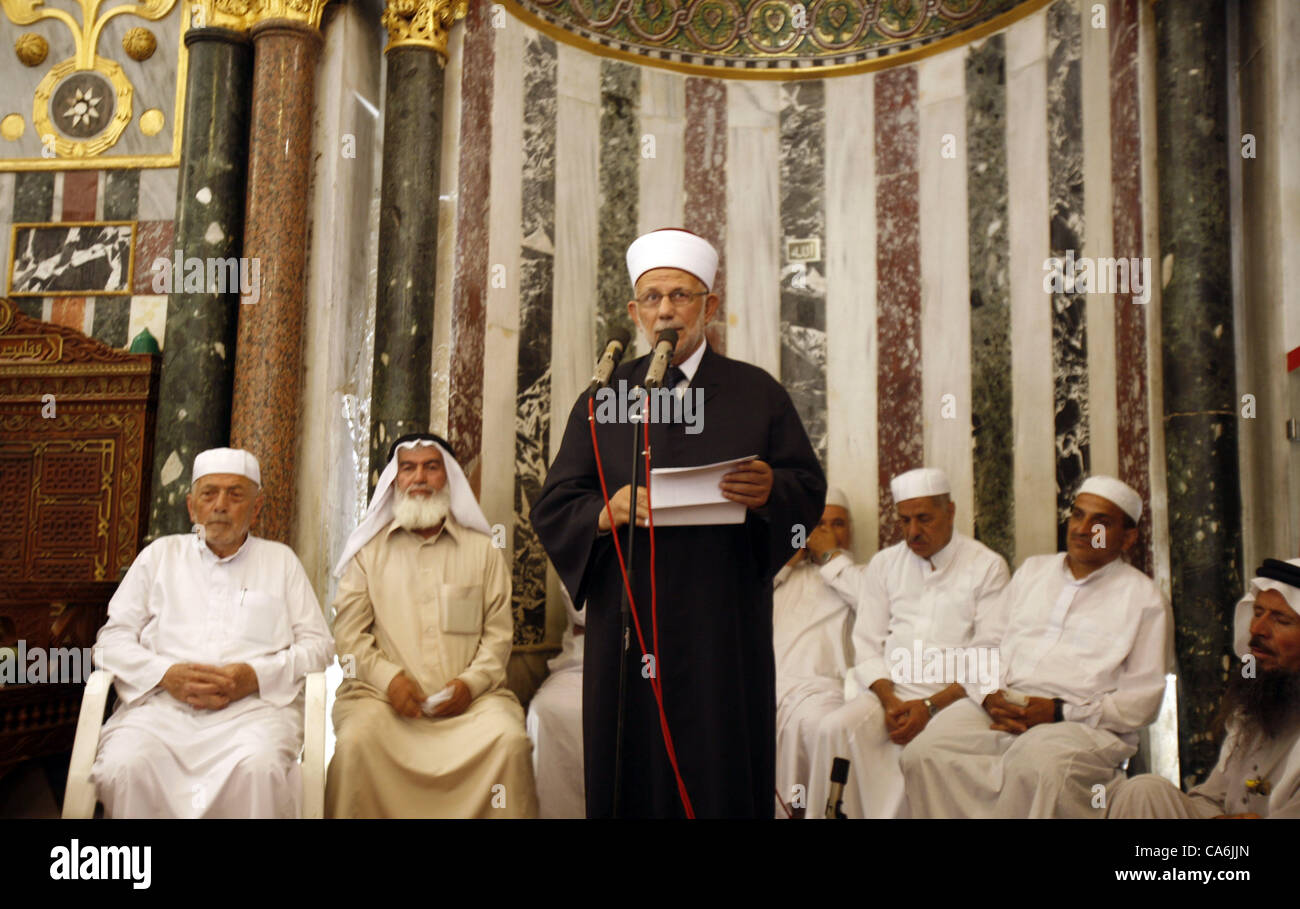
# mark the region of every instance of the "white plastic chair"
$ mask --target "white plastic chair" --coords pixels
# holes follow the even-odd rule
[[[65,792],[62,817],[72,819],[93,817],[97,799],[95,788],[90,776],[97,753],[107,697],[113,682],[113,674],[105,670],[95,670],[87,681],[80,710]],[[304,729],[304,748],[301,761],[302,799],[302,817],[323,819],[325,779],[326,682],[323,671],[307,674],[306,683]]]

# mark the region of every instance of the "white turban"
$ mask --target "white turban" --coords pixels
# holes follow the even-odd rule
[[[945,472],[937,468],[918,468],[896,476],[890,482],[891,493],[895,504],[911,499],[951,494],[951,487]]]
[[[665,228],[641,235],[628,248],[626,257],[630,278],[634,287],[639,277],[648,271],[657,268],[675,268],[693,274],[711,291],[718,266],[719,258],[717,250],[705,239],[691,232],[675,228]]]
[[[246,477],[261,487],[260,466],[256,457],[246,450],[229,448],[216,448],[201,452],[195,457],[191,479],[192,483],[204,476],[212,474],[232,474]]]
[[[1086,479],[1077,492],[1097,495],[1106,499],[1116,505],[1136,523],[1140,521],[1143,506],[1140,495],[1128,485],[1113,477],[1102,475],[1094,475]]]
[[[847,512],[851,511],[848,499],[843,490],[838,487],[831,486],[827,490],[825,500],[825,506],[836,506],[842,508]]]
[[[491,529],[460,465],[441,444],[427,439],[415,439],[398,443],[376,486],[365,516],[349,537],[343,552],[334,569],[335,577],[341,577],[354,555],[393,520],[394,483],[397,472],[397,455],[399,451],[420,446],[434,445],[442,455],[449,489],[451,514],[462,527],[491,536]]]
[[[1234,643],[1239,656],[1249,653],[1250,625],[1253,618],[1253,609],[1257,595],[1265,590],[1274,590],[1282,595],[1292,610],[1300,614],[1300,587],[1273,578],[1257,576],[1251,579],[1246,593],[1237,604],[1234,620]],[[1286,560],[1286,565],[1294,566],[1300,572],[1300,559]]]

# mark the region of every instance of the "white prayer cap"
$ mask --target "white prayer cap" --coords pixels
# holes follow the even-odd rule
[[[1096,495],[1106,499],[1116,505],[1136,523],[1140,521],[1142,510],[1142,500],[1138,493],[1125,483],[1113,477],[1102,475],[1094,475],[1086,479],[1076,494],[1087,493]]]
[[[678,228],[665,228],[641,235],[629,246],[626,256],[629,273],[633,287],[643,273],[656,268],[676,268],[692,274],[711,290],[719,263],[719,253],[708,241],[694,233]]]
[[[838,487],[831,486],[827,489],[825,501],[825,506],[837,506],[843,508],[846,512],[850,511],[850,507],[848,499],[843,490]]]
[[[1249,652],[1250,625],[1253,618],[1253,609],[1257,595],[1265,590],[1274,590],[1282,595],[1292,610],[1300,614],[1300,558],[1285,561],[1266,559],[1250,582],[1246,594],[1237,604],[1234,622],[1234,639],[1237,653],[1243,655]]]
[[[201,452],[195,457],[191,479],[192,483],[209,474],[232,474],[246,477],[261,487],[260,466],[256,457],[246,450],[229,448],[216,448]]]
[[[491,536],[491,529],[461,467],[448,446],[441,438],[428,433],[417,433],[397,439],[390,450],[390,459],[379,479],[364,518],[348,538],[343,552],[334,569],[335,577],[341,577],[354,555],[393,521],[394,482],[397,472],[397,455],[399,451],[418,447],[435,446],[442,454],[449,489],[451,514],[460,525],[468,529]]]
[[[911,499],[947,494],[951,494],[951,487],[945,472],[937,468],[918,468],[901,474],[893,478],[890,483],[891,493],[895,504]]]

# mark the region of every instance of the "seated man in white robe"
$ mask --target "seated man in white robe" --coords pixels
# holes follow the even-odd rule
[[[821,519],[806,543],[774,578],[773,619],[777,682],[777,759],[776,764],[777,818],[804,817],[807,808],[808,772],[815,731],[822,718],[843,705],[844,677],[851,662],[848,651],[853,619],[852,603],[834,590],[823,577],[822,563],[810,557],[813,547],[822,552],[847,553],[852,544],[852,527],[847,498],[841,489],[830,487]]]
[[[1112,789],[1107,817],[1136,818],[1300,818],[1300,559],[1285,562],[1267,559],[1236,608],[1237,649],[1242,663],[1231,673],[1219,716],[1225,735],[1218,763],[1206,780],[1186,794],[1159,775],[1147,774],[1124,780]]]
[[[1000,687],[983,698],[968,684],[971,699],[961,700],[937,718],[903,750],[902,763],[913,817],[1103,817],[1106,788],[1123,778],[1122,764],[1136,751],[1138,731],[1156,718],[1163,697],[1172,630],[1170,608],[1155,582],[1120,558],[1135,543],[1143,503],[1137,493],[1116,478],[1093,476],[1081,485],[1068,520],[1066,553],[1029,557],[1008,584],[995,627],[980,636],[1000,642]]]
[[[840,809],[849,818],[892,818],[909,816],[900,759],[901,750],[941,714],[968,698],[963,682],[979,684],[980,656],[983,652],[985,675],[991,675],[988,647],[976,639],[976,628],[997,610],[1010,574],[1003,557],[954,529],[955,508],[947,475],[937,468],[919,468],[892,478],[891,489],[903,540],[877,553],[864,567],[809,540],[813,557],[825,562],[823,572],[835,589],[855,603],[856,615],[852,635],[855,663],[846,680],[846,703],[824,718],[816,730],[809,794],[809,815],[824,818],[834,758],[849,760],[849,774]]]
[[[337,745],[327,774],[326,813],[328,817],[534,817],[536,803],[529,742],[520,703],[504,685],[513,636],[510,574],[466,478],[446,443],[434,434],[420,433],[396,439],[364,520],[350,538],[335,571],[342,577],[336,594],[334,630],[345,678],[338,690],[333,713]]]
[[[533,745],[533,762],[538,802],[538,815],[542,818],[586,818],[583,739],[582,734],[582,698],[585,604],[583,610],[575,610],[567,591],[560,585],[569,623],[562,640],[562,651],[547,663],[549,673],[532,698],[527,714],[526,728]]]
[[[248,533],[263,504],[258,461],[251,453],[234,449],[212,449],[195,457],[187,505],[196,533],[162,536],[140,552],[110,602],[108,621],[99,634],[94,656],[98,665],[114,674],[119,704],[103,728],[92,777],[107,817],[298,817],[302,811],[298,758],[303,744],[304,679],[308,673],[323,670],[333,655],[332,642],[317,599],[298,559],[289,547]]]

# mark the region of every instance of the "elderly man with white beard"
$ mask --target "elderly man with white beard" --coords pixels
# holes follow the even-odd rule
[[[335,602],[335,636],[345,676],[333,708],[337,742],[327,777],[326,810],[329,817],[533,817],[537,811],[530,751],[520,703],[504,685],[513,632],[509,572],[500,551],[492,545],[491,530],[449,445],[436,435],[418,432],[395,441],[363,522],[351,536],[335,571],[341,578]]]

